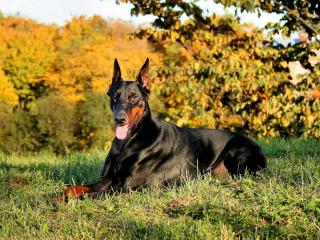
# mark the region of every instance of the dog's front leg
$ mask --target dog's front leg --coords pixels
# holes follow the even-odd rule
[[[86,194],[89,194],[89,196],[99,195],[99,196],[103,194],[105,192],[107,192],[111,184],[112,180],[109,178],[104,177],[106,178],[101,178],[99,182],[93,184],[81,186],[71,186],[64,190],[63,194],[67,197],[75,198],[79,198]]]
[[[112,181],[110,169],[111,164],[111,160],[109,154],[106,158],[103,169],[102,168],[101,176],[100,180],[96,183],[88,185],[80,186],[71,186],[64,190],[63,194],[67,197],[77,198],[81,197],[85,194],[87,194],[91,197],[95,198],[95,195],[98,196],[107,191],[110,186]]]

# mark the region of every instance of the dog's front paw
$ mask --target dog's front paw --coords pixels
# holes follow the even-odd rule
[[[72,186],[68,187],[68,188],[64,190],[63,194],[67,197],[76,198],[78,198],[84,195],[85,193],[90,192],[90,188],[87,186]]]

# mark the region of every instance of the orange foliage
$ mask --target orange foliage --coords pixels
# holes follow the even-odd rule
[[[18,96],[15,92],[14,88],[11,82],[9,82],[2,69],[0,67],[0,103],[2,103],[5,105],[6,105],[11,109],[14,107],[18,105]]]
[[[55,49],[52,43],[56,32],[56,27],[39,24],[31,20],[22,19],[22,18],[9,17],[0,21],[0,40],[1,44],[0,53],[0,58],[2,61],[3,68],[10,81],[14,86],[18,94],[21,101],[29,101],[35,99],[36,94],[33,88],[42,81],[41,77],[50,67],[55,60],[56,56]]]
[[[161,62],[161,56],[153,51],[152,46],[145,40],[132,40],[130,33],[137,29],[133,25],[119,21],[106,21],[97,15],[91,18],[79,17],[75,18],[62,27],[40,24],[34,21],[17,17],[0,18],[0,151],[12,152],[17,151],[36,151],[44,148],[58,152],[65,153],[75,150],[87,149],[93,146],[105,146],[113,138],[112,117],[107,101],[106,93],[111,80],[114,58],[118,58],[122,68],[123,78],[134,80],[140,67],[147,57],[151,58],[155,69]]]
[[[33,100],[51,91],[58,91],[70,103],[74,103],[84,99],[85,91],[91,91],[99,93],[105,92],[110,82],[114,57],[118,59],[124,67],[123,77],[129,79],[135,79],[137,70],[147,57],[151,58],[154,64],[160,62],[159,55],[154,53],[152,48],[146,40],[131,40],[128,34],[137,29],[133,25],[119,21],[108,22],[98,16],[89,18],[81,17],[74,18],[64,26],[60,28],[53,26],[36,23],[35,21],[16,17],[8,17],[0,21],[0,42],[4,43],[0,47],[0,56],[6,76],[14,87],[19,97],[19,101],[23,103],[29,103]]]
[[[159,56],[152,52],[151,46],[144,40],[130,40],[128,34],[131,26],[131,31],[135,30],[133,26],[119,22],[114,22],[108,23],[99,16],[95,16],[89,19],[83,17],[75,18],[61,29],[56,37],[56,43],[58,58],[52,70],[47,73],[46,79],[51,87],[58,90],[65,96],[71,104],[84,99],[85,92],[89,90],[97,93],[106,92],[107,88],[110,83],[114,58],[117,58],[125,66],[123,74],[123,78],[135,79],[139,67],[145,60],[148,57],[159,63]]]

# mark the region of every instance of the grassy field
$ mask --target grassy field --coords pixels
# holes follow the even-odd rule
[[[53,204],[52,199],[65,188],[65,184],[81,184],[90,183],[98,179],[101,166],[106,153],[98,150],[90,153],[79,153],[64,157],[58,157],[52,154],[44,153],[30,156],[0,155],[0,239],[239,239],[320,239],[320,141],[312,140],[273,140],[260,142],[269,160],[269,167],[256,179],[250,176],[234,179],[230,178],[220,179],[206,176],[195,180],[186,180],[184,186],[153,190],[145,190],[131,194],[113,195],[100,200],[72,200],[68,203]]]

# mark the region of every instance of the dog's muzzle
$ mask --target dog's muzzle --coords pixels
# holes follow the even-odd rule
[[[117,124],[117,125],[121,125],[125,124],[127,115],[125,111],[121,110],[117,112],[114,115],[114,119]]]

